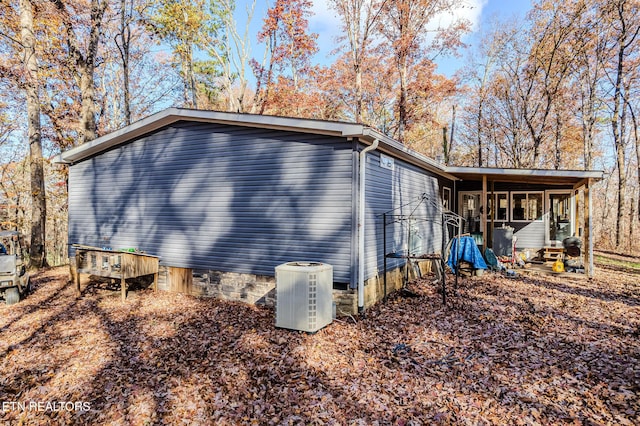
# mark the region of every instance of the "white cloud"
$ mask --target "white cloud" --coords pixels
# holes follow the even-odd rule
[[[489,0],[458,0],[456,3],[456,9],[450,12],[444,13],[434,19],[429,28],[445,28],[459,20],[467,20],[470,24],[471,34],[479,30],[481,24],[482,12]]]
[[[487,6],[489,0],[465,0],[459,2],[459,8],[454,12],[454,16],[459,19],[461,18],[468,20],[471,24],[472,31],[476,31],[479,29],[481,17],[483,9]]]
[[[331,51],[335,49],[337,45],[337,39],[341,33],[341,22],[335,10],[329,7],[326,1],[322,0],[314,0],[312,8],[313,16],[309,16],[309,28],[311,32],[319,34],[317,40],[319,51],[316,57],[320,63],[330,62],[334,59],[330,57]]]
[[[314,0],[312,8],[313,16],[309,16],[309,27],[310,31],[318,34],[318,41],[319,53],[315,56],[320,63],[331,62],[334,58],[330,58],[330,52],[335,49],[337,45],[336,40],[342,33],[341,22],[336,11],[329,7],[328,2],[321,0]],[[456,9],[451,13],[444,14],[433,21],[433,27],[440,26],[446,26],[459,19],[467,19],[471,24],[472,31],[478,31],[483,8],[487,5],[488,0],[458,0],[456,3]]]
[[[328,2],[319,0],[314,0],[312,8],[313,15],[310,19],[310,26],[312,31],[320,34],[325,32],[334,35],[338,35],[340,31],[340,19],[336,11],[328,5]]]

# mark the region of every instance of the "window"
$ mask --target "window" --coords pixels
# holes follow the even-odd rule
[[[511,204],[512,208],[512,221],[531,221],[542,220],[543,210],[543,192],[512,192],[512,200]]]
[[[482,194],[478,192],[459,192],[459,209],[460,213],[465,220],[463,232],[474,233],[481,232],[481,215],[480,211],[481,207]]]
[[[487,204],[488,208],[487,215],[487,221],[491,221],[491,215],[494,214],[493,221],[508,221],[508,192],[497,192],[493,194],[493,203],[489,192],[487,195]],[[498,208],[494,210],[494,204]]]
[[[446,210],[450,210],[451,208],[451,189],[447,187],[443,187],[442,190],[442,201],[443,209]]]

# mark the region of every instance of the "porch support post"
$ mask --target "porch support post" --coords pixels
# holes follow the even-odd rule
[[[486,213],[488,208],[487,201],[487,176],[483,173],[482,186],[482,194],[481,196],[480,205],[484,206],[481,211],[480,218],[480,227],[482,230],[483,237],[482,252],[483,253],[486,251],[488,235],[486,223]]]
[[[584,259],[583,263],[585,264],[586,272],[589,278],[593,278],[594,274],[593,242],[591,232],[591,218],[592,202],[590,194],[591,179],[588,179],[585,183],[583,191],[584,195],[584,240],[585,244]]]
[[[575,213],[574,224],[574,231],[573,236],[581,238],[583,232],[580,227],[581,214],[579,208],[580,204],[579,201],[580,193],[579,189],[574,189],[573,195],[574,199],[574,209]]]
[[[81,262],[80,255],[80,250],[76,250],[75,258],[76,262],[75,278],[77,294],[80,295],[81,293],[81,275],[79,271],[80,271]]]
[[[490,215],[491,231],[488,247],[493,248],[493,234],[495,227],[494,218],[495,218],[498,206],[497,206],[495,194],[495,181],[491,181],[490,203],[488,203],[491,207]],[[488,236],[487,238],[489,238],[489,234]]]

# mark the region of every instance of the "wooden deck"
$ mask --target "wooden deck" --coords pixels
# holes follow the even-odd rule
[[[153,288],[157,291],[159,263],[159,257],[144,253],[138,252],[116,251],[92,247],[75,245],[76,251],[76,267],[75,276],[77,291],[80,292],[80,278],[81,274],[85,274],[116,279],[120,279],[121,295],[123,302],[126,298],[127,290],[126,279],[154,274]]]

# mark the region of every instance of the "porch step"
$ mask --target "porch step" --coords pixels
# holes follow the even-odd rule
[[[565,251],[563,247],[544,247],[544,260],[547,261],[554,261],[559,260],[557,259],[563,260],[564,256],[564,251]]]

